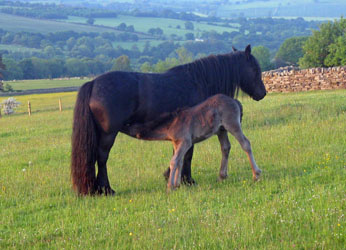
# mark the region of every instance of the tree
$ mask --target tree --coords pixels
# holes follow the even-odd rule
[[[188,51],[185,47],[181,47],[175,50],[176,54],[177,52],[179,63],[182,64],[191,63],[189,62],[193,61],[193,57],[192,53]]]
[[[252,49],[252,53],[258,61],[261,67],[261,70],[266,71],[272,69],[273,67],[270,61],[270,53],[269,49],[263,46],[257,46]]]
[[[15,60],[6,58],[4,60],[4,64],[6,65],[6,69],[3,73],[3,75],[6,80],[23,79],[23,71],[22,69]]]
[[[186,40],[195,40],[195,37],[193,33],[186,33],[185,36]]]
[[[127,26],[125,23],[122,23],[120,24],[116,27],[118,30],[125,31]]]
[[[149,62],[145,62],[141,65],[140,70],[141,72],[146,73],[150,73],[154,71],[154,70],[150,63]]]
[[[185,29],[190,30],[194,30],[194,26],[192,22],[190,21],[188,21],[184,23],[185,27]]]
[[[111,70],[114,71],[125,71],[129,72],[133,71],[130,65],[130,60],[128,56],[124,55],[122,55],[115,59],[113,66]]]
[[[6,68],[6,67],[2,60],[2,56],[0,53],[0,83],[2,78],[3,78],[3,75],[1,71],[5,70]]]
[[[128,25],[130,26],[127,26],[125,30],[128,32],[134,32],[135,30],[133,25]]]
[[[297,65],[300,58],[304,56],[303,47],[305,41],[309,38],[305,37],[291,37],[293,38],[286,39],[281,45],[278,51],[275,56],[275,61],[278,62],[282,62],[282,64],[287,65]]]
[[[333,63],[335,63],[343,61],[339,59],[337,60],[332,59],[333,55],[328,56],[331,52],[336,54],[336,46],[332,44],[337,44],[339,37],[344,36],[346,28],[346,19],[342,18],[338,21],[325,23],[320,26],[320,30],[314,30],[312,36],[310,36],[303,46],[304,55],[299,61],[299,66],[302,68],[331,66],[332,65],[337,66]]]
[[[330,45],[328,49],[329,51],[329,55],[326,57],[325,62],[326,66],[333,66],[346,65],[346,34],[345,34],[342,36],[338,37],[338,38],[335,43]]]
[[[24,58],[26,59],[21,60],[18,65],[22,70],[23,74],[23,78],[26,79],[33,79],[37,78],[35,76],[34,70],[35,72],[34,66],[32,62],[31,58]]]
[[[95,21],[95,19],[91,17],[89,18],[88,18],[86,22],[88,23],[86,24],[93,25]]]

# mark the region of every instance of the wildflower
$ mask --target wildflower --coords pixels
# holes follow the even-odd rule
[[[306,172],[305,168],[304,171],[305,172]]]
[[[129,202],[132,203],[132,199],[130,199]]]
[[[134,234],[131,232],[130,231],[129,236],[132,236]]]
[[[21,170],[24,172],[27,170],[25,168]]]
[[[341,226],[338,222],[337,226],[340,227]]]
[[[113,211],[116,211],[116,208],[113,208]]]

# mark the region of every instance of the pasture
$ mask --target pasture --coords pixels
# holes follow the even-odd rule
[[[43,79],[33,80],[23,80],[9,81],[5,81],[5,83],[9,83],[15,91],[16,90],[22,90],[43,89],[57,88],[68,87],[76,87],[81,85],[90,79],[86,78],[63,78],[61,79],[47,79],[41,80]]]
[[[230,168],[228,180],[217,182],[221,154],[218,141],[216,137],[196,145],[192,166],[193,176],[199,185],[191,187],[183,187],[167,195],[165,182],[162,175],[169,163],[172,152],[170,142],[146,142],[119,135],[111,152],[108,167],[110,181],[117,194],[113,197],[78,197],[72,192],[69,173],[70,145],[73,106],[76,93],[61,93],[16,97],[24,104],[35,99],[43,108],[29,116],[20,112],[14,115],[0,117],[0,249],[62,249],[94,249],[98,248],[117,249],[284,249],[292,248],[307,249],[343,249],[346,243],[346,161],[345,156],[346,90],[282,94],[270,94],[258,103],[245,97],[240,98],[244,108],[243,131],[251,141],[255,158],[264,174],[258,183],[252,183],[251,169],[245,154],[233,137],[229,136],[232,146],[230,157]],[[61,112],[49,106],[60,97],[68,108]],[[26,111],[23,104],[20,111]]]
[[[194,33],[196,36],[200,33],[204,31],[209,31],[213,30],[220,33],[227,31],[227,32],[238,31],[238,29],[234,28],[218,26],[209,24],[205,22],[199,22],[193,21],[194,30],[187,30],[184,25],[186,21],[182,20],[173,19],[165,18],[143,17],[137,17],[125,15],[120,15],[116,18],[95,18],[95,24],[110,27],[115,27],[124,22],[127,25],[133,25],[136,31],[147,33],[150,28],[161,28],[164,32],[165,35],[170,35],[174,34],[179,36],[184,37],[186,33]],[[75,17],[72,16],[66,21],[74,23],[86,23],[87,18]],[[236,27],[240,24],[234,23],[229,24]],[[182,28],[177,28],[178,25]]]

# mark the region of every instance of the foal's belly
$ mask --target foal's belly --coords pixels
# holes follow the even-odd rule
[[[192,142],[194,144],[205,140],[216,134],[219,130],[219,126],[218,128],[210,128],[203,131],[198,131],[193,135]]]

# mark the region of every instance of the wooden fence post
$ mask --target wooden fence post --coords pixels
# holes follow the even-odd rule
[[[62,105],[61,98],[59,98],[59,111],[62,112]]]
[[[31,115],[31,105],[29,100],[28,102],[28,113],[30,117]]]

